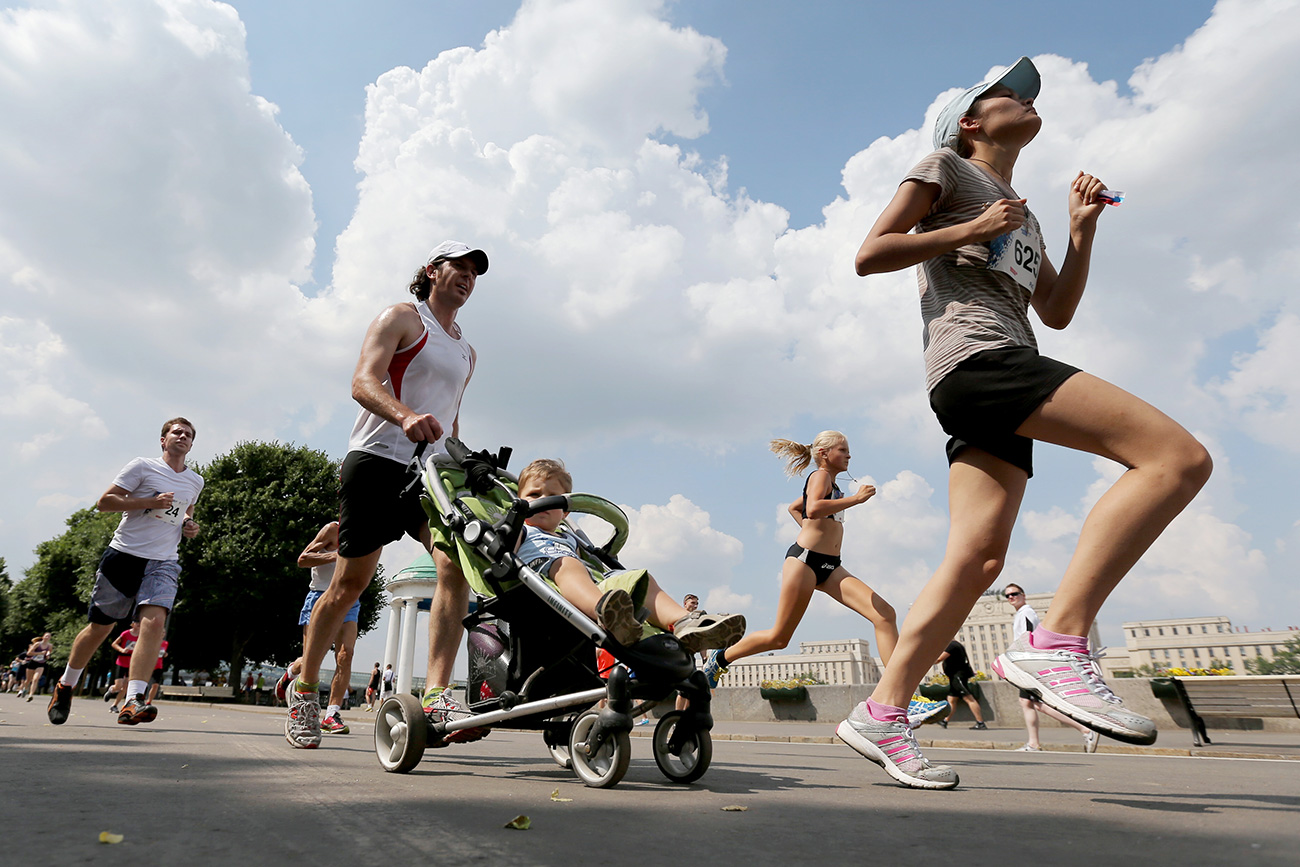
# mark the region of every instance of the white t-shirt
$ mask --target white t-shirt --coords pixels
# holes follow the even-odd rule
[[[1031,632],[1039,623],[1039,619],[1033,608],[1029,605],[1025,604],[1018,609],[1015,614],[1013,620],[1013,640],[1017,639],[1026,632]]]
[[[443,439],[450,435],[459,412],[461,400],[474,366],[472,349],[463,336],[451,337],[432,315],[426,302],[415,304],[425,327],[424,333],[412,344],[395,352],[383,383],[390,394],[417,413],[433,415],[444,428],[443,438],[434,443],[429,455],[443,451]],[[406,463],[412,458],[417,444],[408,439],[400,427],[362,408],[359,412],[349,439],[348,450],[364,452]]]
[[[336,565],[336,561],[332,561],[323,565],[311,567],[310,590],[323,592],[328,589],[332,581],[335,571]]]
[[[145,498],[168,492],[174,493],[173,506],[168,510],[153,509],[125,511],[109,545],[116,550],[149,560],[176,560],[178,546],[182,537],[182,527],[187,511],[197,500],[204,486],[203,478],[188,467],[177,473],[161,458],[140,457],[129,462],[112,482],[114,486],[124,489],[131,498]]]

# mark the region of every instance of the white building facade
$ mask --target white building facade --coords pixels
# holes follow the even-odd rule
[[[799,652],[758,655],[730,662],[728,672],[721,685],[727,687],[759,687],[765,680],[788,680],[801,675],[810,675],[823,683],[835,685],[852,685],[874,683],[880,679],[880,669],[870,653],[869,642],[862,639],[817,642],[800,642]]]

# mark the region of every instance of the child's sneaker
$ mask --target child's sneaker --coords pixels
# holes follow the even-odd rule
[[[638,642],[642,635],[642,624],[636,619],[636,607],[629,593],[621,588],[616,588],[605,593],[596,604],[595,611],[597,622],[605,632],[612,636],[618,643],[626,647]]]
[[[728,672],[728,668],[719,664],[719,658],[722,653],[718,650],[714,650],[708,654],[702,669],[708,683],[709,689],[716,689],[722,677]]]
[[[62,725],[67,721],[72,701],[72,687],[59,683],[55,684],[54,691],[47,709],[47,713],[50,723],[54,725]]]
[[[746,624],[744,616],[737,614],[709,614],[697,610],[688,613],[673,624],[672,633],[692,655],[707,649],[724,649],[733,645],[744,635]]]
[[[126,701],[117,719],[118,724],[129,725],[134,725],[153,722],[157,715],[157,709],[151,704],[146,704],[140,696],[134,696]]]
[[[304,693],[296,688],[290,688],[286,693],[289,707],[285,721],[285,738],[295,748],[304,749],[313,749],[318,747],[321,741],[321,724],[318,688]]]
[[[1064,650],[1042,650],[1032,647],[1027,633],[1014,641],[1007,651],[997,657],[993,667],[998,674],[1017,686],[1036,693],[1041,701],[1089,728],[1115,739],[1139,745],[1148,745],[1157,741],[1156,725],[1149,719],[1126,709],[1121,699],[1107,687],[1099,672],[1094,655],[1084,652]]]
[[[906,721],[884,722],[874,719],[867,710],[866,703],[862,701],[836,729],[836,736],[863,756],[882,767],[892,777],[907,786],[926,789],[951,789],[959,783],[958,775],[950,766],[932,766],[921,753],[910,726]]]
[[[450,688],[431,687],[425,693],[422,699],[422,707],[430,724],[448,723],[469,718],[473,714],[455,699]],[[475,727],[448,733],[444,738],[444,743],[467,743],[479,740],[488,735],[491,729],[484,727]]]
[[[918,694],[914,694],[909,703],[907,714],[909,725],[914,727],[947,710],[949,706],[946,701],[931,701],[926,699]]]

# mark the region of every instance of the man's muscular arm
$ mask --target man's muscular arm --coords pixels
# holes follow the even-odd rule
[[[371,412],[402,428],[407,438],[414,442],[438,440],[443,434],[442,424],[431,414],[417,414],[394,397],[382,384],[388,376],[388,369],[397,350],[410,345],[423,333],[423,322],[411,303],[401,303],[388,308],[377,317],[368,328],[352,380],[352,397],[362,406]]]

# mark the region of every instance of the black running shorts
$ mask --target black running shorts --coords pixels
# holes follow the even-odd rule
[[[950,465],[967,445],[978,447],[1022,469],[1032,478],[1032,440],[1014,432],[1063,382],[1080,370],[1039,354],[1034,348],[1011,347],[983,351],[963,361],[937,384],[930,394],[930,404],[942,427],[952,437],[946,446]]]
[[[347,454],[341,469],[341,493],[339,537],[339,555],[350,558],[364,557],[407,534],[419,541],[421,532],[427,526],[427,517],[420,502],[423,487],[418,480],[407,489],[415,475],[409,466],[384,457],[354,451]]]

